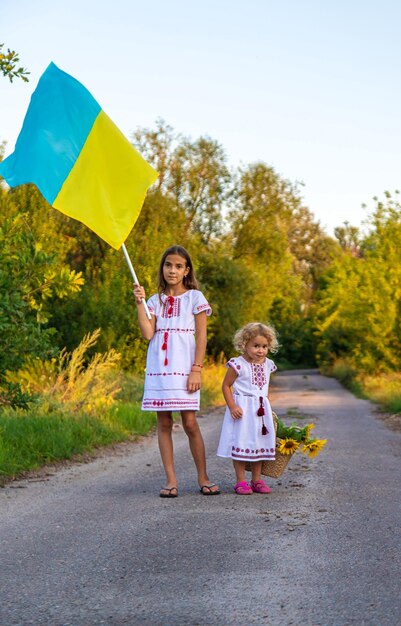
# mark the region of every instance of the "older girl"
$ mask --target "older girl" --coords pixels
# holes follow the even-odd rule
[[[166,477],[165,485],[160,492],[160,497],[173,498],[178,496],[178,484],[174,463],[172,432],[173,421],[172,412],[177,410],[181,413],[183,428],[188,437],[190,449],[196,466],[200,491],[204,495],[216,495],[220,493],[218,486],[209,480],[206,470],[206,459],[204,441],[196,417],[200,401],[201,374],[206,348],[206,338],[207,316],[211,314],[211,308],[203,294],[199,290],[190,255],[183,247],[175,245],[168,248],[162,255],[158,276],[158,293],[151,296],[147,303],[151,316],[151,321],[147,318],[141,302],[145,295],[143,287],[139,285],[133,286],[138,310],[138,319],[142,336],[149,341],[142,410],[156,412],[158,423],[158,442]]]

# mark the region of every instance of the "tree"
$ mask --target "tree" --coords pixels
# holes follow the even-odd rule
[[[223,148],[215,141],[207,137],[201,137],[195,141],[177,134],[162,120],[158,120],[156,130],[138,129],[134,135],[135,146],[160,174],[156,184],[160,192],[174,203],[175,209],[185,214],[185,230],[194,233],[199,233],[205,244],[212,237],[221,235],[223,206],[231,193],[231,176],[226,164],[226,158]]]
[[[309,264],[301,257],[300,248],[302,246],[301,235],[307,237],[309,233],[304,227],[307,221],[303,212],[300,196],[297,187],[279,176],[273,168],[259,162],[240,170],[236,188],[236,199],[234,208],[229,216],[233,237],[233,260],[241,259],[255,288],[252,294],[247,300],[248,315],[252,314],[252,319],[273,323],[278,331],[281,345],[280,357],[295,362],[306,362],[310,354],[310,341],[306,338],[311,331],[305,322],[310,295],[310,279],[306,280],[306,266],[310,270]]]
[[[7,52],[3,52],[4,43],[0,43],[0,71],[4,77],[8,77],[11,83],[16,78],[21,78],[25,82],[29,82],[29,79],[27,77],[30,73],[23,66],[17,67],[19,60],[19,56],[17,52],[10,50],[8,47]]]
[[[61,299],[70,296],[80,290],[83,281],[81,275],[73,271],[60,260],[54,250],[46,251],[30,227],[30,216],[16,201],[18,194],[0,189],[0,289],[2,296],[0,300],[0,387],[0,396],[7,395],[6,372],[19,369],[27,355],[45,357],[54,354],[56,347],[54,340],[54,330],[49,323],[50,316],[49,305],[53,298]]]
[[[401,205],[387,193],[387,203],[377,201],[376,209],[370,220],[371,231],[360,242],[360,256],[355,256],[347,248],[342,255],[323,276],[314,312],[316,321],[318,359],[321,364],[329,365],[339,358],[346,358],[355,369],[370,373],[384,370],[400,368],[401,364],[400,312],[401,308],[401,271],[399,262],[401,243]]]
[[[174,152],[171,165],[171,186],[169,191],[173,194],[176,204],[184,209],[186,217],[186,228],[200,233],[205,243],[213,236],[221,236],[223,206],[229,195],[230,174],[227,167],[225,154],[221,146],[215,141],[207,137],[201,137],[194,142],[184,139]]]
[[[249,301],[253,297],[259,286],[255,282],[255,277],[240,260],[232,258],[231,238],[227,237],[203,250],[199,257],[198,275],[201,283],[201,287],[204,291],[212,307],[213,314],[208,322],[208,353],[215,358],[219,358],[223,354],[226,358],[233,353],[233,337],[238,328],[248,322],[250,313]]]
[[[349,224],[349,222],[345,221],[343,226],[335,228],[335,236],[339,243],[341,247],[344,251],[348,251],[352,256],[358,256],[360,253],[360,249],[361,237],[360,233],[359,228],[353,226]]]
[[[297,275],[301,276],[306,289],[305,293],[306,305],[312,302],[319,282],[319,278],[325,270],[329,268],[334,259],[338,258],[341,254],[341,249],[337,242],[323,231],[319,223],[315,221],[314,217],[308,208],[301,205],[293,209],[289,225],[288,236],[289,247],[294,259],[294,268]]]
[[[157,272],[161,256],[167,246],[178,243],[190,251],[202,288],[212,304],[214,314],[209,323],[208,354],[217,358],[222,352],[228,357],[232,352],[232,337],[238,327],[252,320],[271,323],[276,327],[282,347],[278,357],[294,364],[313,363],[315,329],[321,355],[326,349],[331,353],[333,337],[339,327],[329,323],[332,334],[321,327],[326,316],[330,317],[338,303],[334,283],[340,280],[343,294],[351,295],[353,286],[346,286],[348,277],[341,274],[340,260],[344,254],[339,243],[325,234],[303,203],[297,186],[279,176],[272,168],[263,163],[250,164],[233,173],[228,171],[224,152],[218,143],[205,136],[193,141],[176,133],[160,119],[154,129],[139,129],[134,136],[135,146],[159,172],[159,179],[149,191],[138,219],[125,243],[139,278],[149,295],[157,290]],[[15,268],[11,270],[4,252],[0,265],[4,265],[3,285],[21,305],[21,316],[30,326],[26,336],[34,341],[33,327],[38,328],[43,339],[48,335],[49,343],[30,347],[31,352],[50,349],[57,345],[73,351],[85,334],[101,327],[99,350],[117,349],[122,355],[122,367],[143,370],[146,346],[140,336],[132,292],[132,280],[121,251],[115,251],[84,225],[51,208],[33,185],[23,185],[2,196],[1,215],[9,220],[8,232],[12,232],[12,221],[18,217],[23,220],[24,236],[13,252],[24,271],[30,271],[30,283],[24,283]],[[386,245],[381,237],[364,242],[363,256]],[[346,330],[346,316],[355,314],[348,309],[344,314],[343,336],[352,337],[354,329]],[[22,292],[12,288],[8,275],[24,287]],[[73,289],[78,276],[82,281],[78,292]],[[319,300],[316,309],[312,305],[317,293]],[[313,325],[312,314],[317,314],[317,323]],[[61,298],[63,288],[69,294]],[[348,342],[343,350],[353,348]]]

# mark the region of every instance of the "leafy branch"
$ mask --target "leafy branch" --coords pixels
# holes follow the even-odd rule
[[[0,72],[12,82],[14,78],[21,78],[25,82],[29,82],[29,79],[27,77],[30,73],[23,67],[17,67],[19,61],[19,57],[18,53],[7,48],[7,52],[3,52],[4,43],[0,43]]]

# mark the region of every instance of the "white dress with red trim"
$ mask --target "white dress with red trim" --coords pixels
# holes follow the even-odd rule
[[[198,290],[191,289],[176,297],[162,295],[160,300],[158,293],[154,295],[147,301],[150,313],[156,317],[156,326],[155,333],[148,346],[144,391],[142,410],[147,411],[160,411],[199,410],[200,392],[188,393],[187,388],[188,377],[194,362],[195,352],[195,315],[205,311],[207,315],[211,315],[211,307],[202,293]]]
[[[242,408],[243,416],[237,420],[233,418],[227,406],[217,452],[218,456],[240,461],[250,461],[273,460],[275,456],[275,431],[271,407],[267,397],[270,378],[270,374],[277,369],[273,361],[267,358],[263,364],[249,363],[244,357],[240,356],[229,360],[226,367],[232,367],[237,374],[232,390],[235,403]]]

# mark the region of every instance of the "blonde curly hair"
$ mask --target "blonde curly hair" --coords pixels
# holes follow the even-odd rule
[[[246,345],[251,339],[259,335],[264,337],[268,343],[268,352],[277,353],[279,346],[275,329],[271,326],[255,322],[247,324],[236,332],[235,334],[233,343],[235,348],[238,352],[243,353]]]

